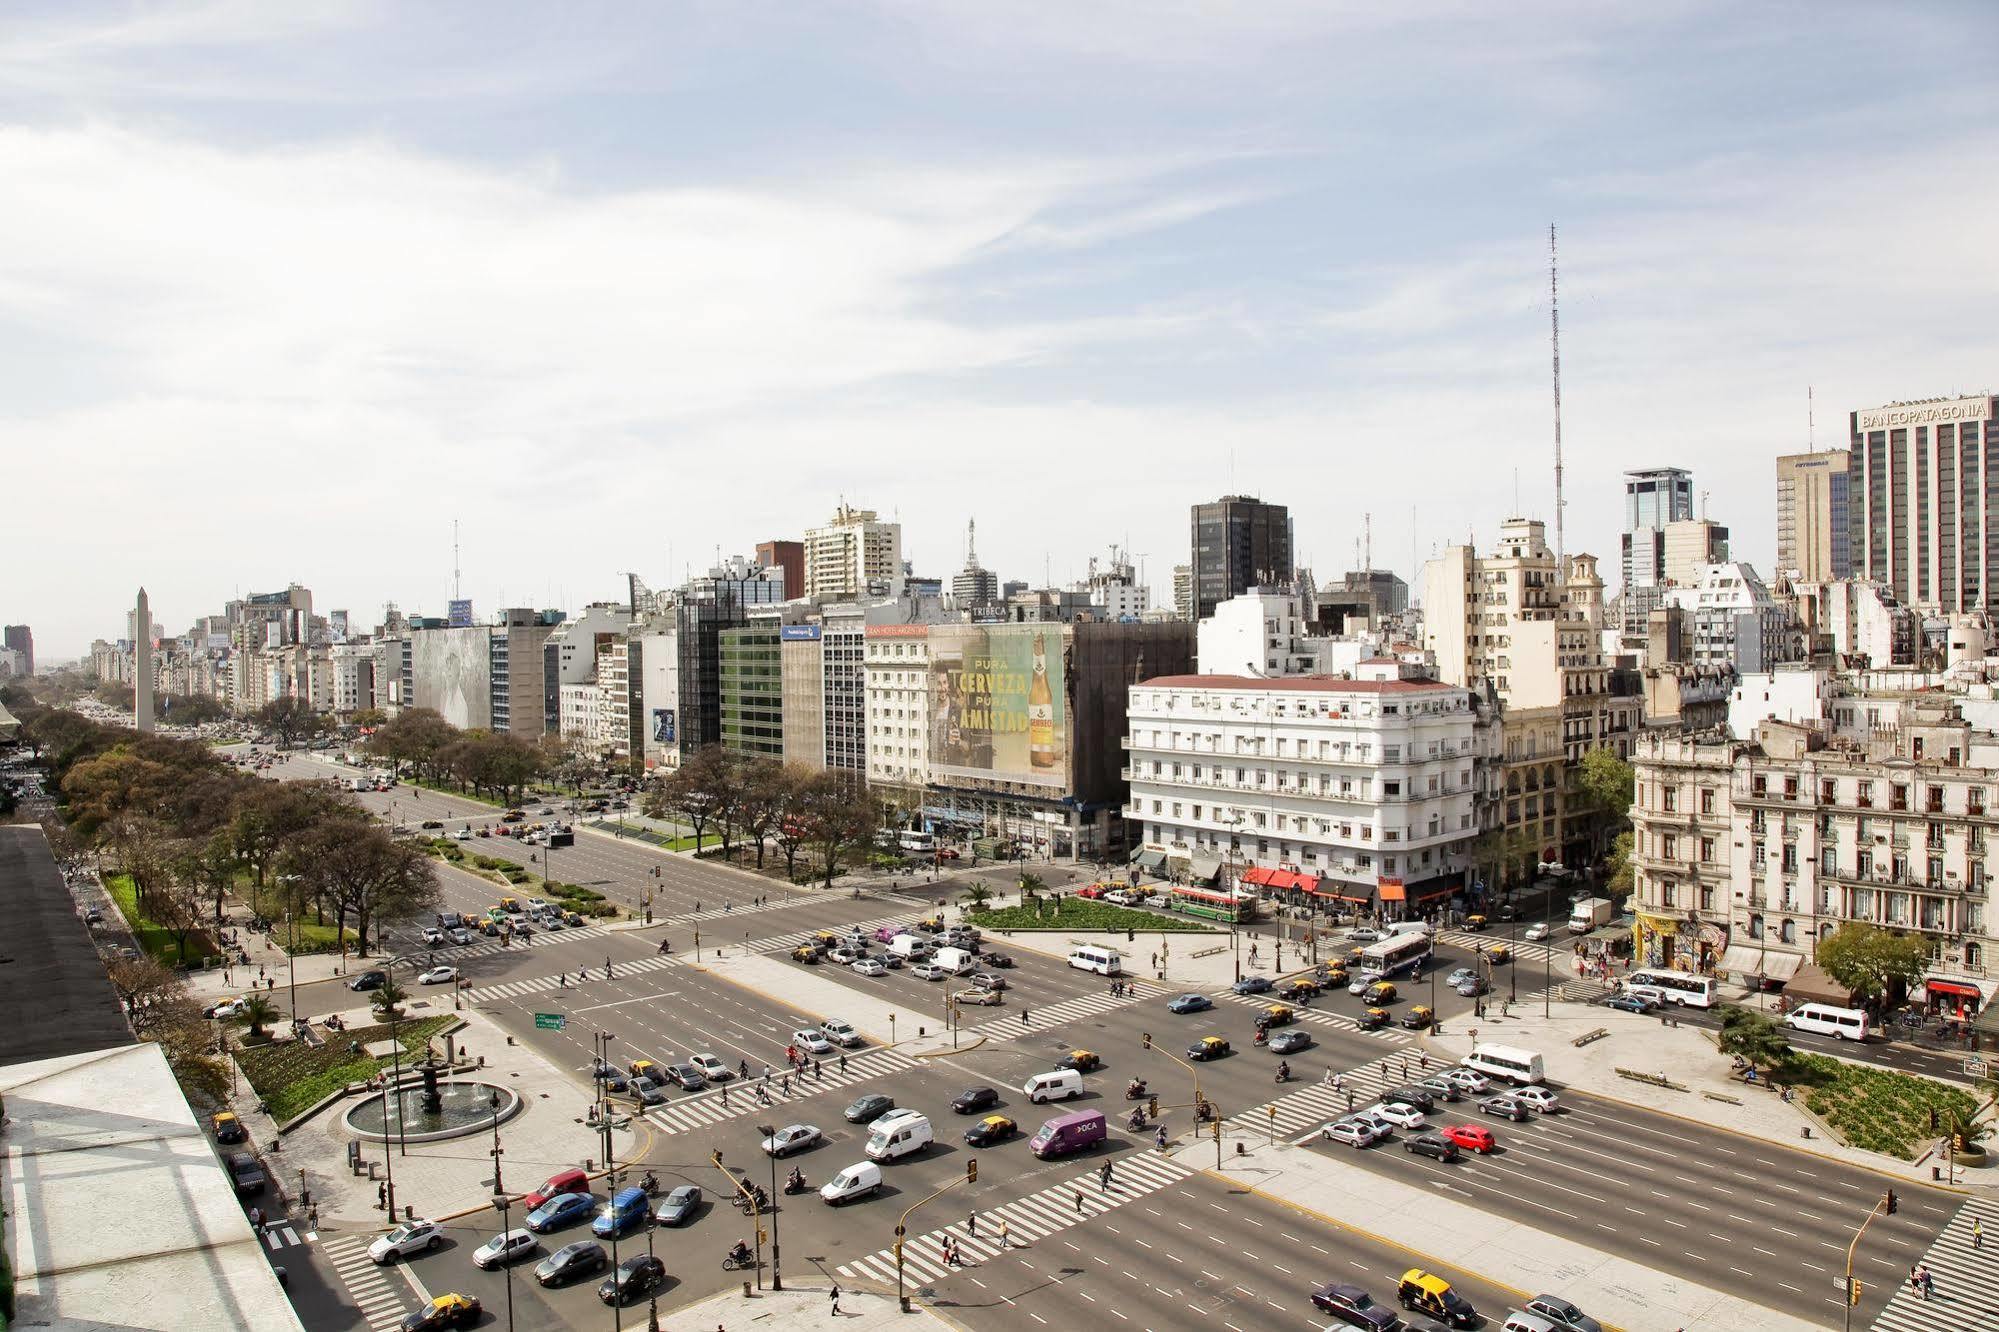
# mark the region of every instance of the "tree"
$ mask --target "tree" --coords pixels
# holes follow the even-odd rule
[[[824,772],[815,774],[802,798],[809,843],[820,858],[823,886],[830,889],[840,870],[842,855],[852,847],[869,843],[879,825],[879,814],[870,791],[844,774]]]
[[[307,700],[292,695],[274,699],[255,712],[251,719],[258,725],[276,734],[281,747],[288,748],[301,740],[318,733],[327,722]]]
[[[1631,862],[1634,846],[1633,832],[1626,831],[1618,834],[1613,841],[1612,848],[1605,865],[1606,879],[1606,892],[1615,899],[1621,899],[1628,896],[1634,888],[1634,870]]]
[[[1827,974],[1871,1007],[1886,1002],[1897,988],[1905,990],[1922,979],[1930,967],[1928,945],[1921,936],[1896,932],[1868,924],[1848,923],[1819,941],[1814,960]]]
[[[1033,872],[1024,871],[1019,876],[1018,885],[1023,905],[1037,898],[1047,887],[1045,880]]]
[[[276,1020],[279,1015],[275,1004],[266,996],[253,994],[246,999],[240,1014],[249,1024],[248,1039],[254,1043],[265,1040],[265,1027]]]
[[[961,899],[972,912],[982,911],[987,907],[992,895],[990,887],[984,881],[975,879],[960,892]]]
[[[370,738],[365,748],[372,755],[386,759],[398,767],[406,763],[423,775],[435,776],[437,753],[458,738],[459,732],[434,709],[410,708],[399,713]]]
[[[742,831],[756,844],[756,867],[761,870],[764,865],[767,838],[786,810],[792,774],[785,766],[767,759],[751,759],[742,766],[742,792],[737,815]]]
[[[262,888],[273,865],[306,833],[328,818],[351,817],[358,807],[328,784],[291,782],[270,783],[252,782],[238,795],[228,830],[231,845],[239,861],[250,871],[258,888]]]
[[[365,730],[373,730],[386,724],[389,719],[387,713],[377,708],[363,708],[350,713],[346,719],[348,726]]]
[[[729,760],[720,746],[711,745],[690,752],[656,789],[648,793],[642,807],[648,817],[665,819],[680,816],[694,829],[697,856],[706,827],[719,816],[720,806],[718,792],[727,780],[722,771]]]
[[[1789,1058],[1792,1050],[1783,1028],[1768,1014],[1732,1005],[1723,1008],[1717,1046],[1721,1053],[1742,1058],[1754,1068],[1771,1068]]]
[[[167,695],[163,700],[161,715],[178,725],[196,725],[223,720],[230,714],[218,699],[208,695],[196,694]]]
[[[1635,776],[1633,767],[1609,748],[1596,748],[1586,753],[1581,762],[1577,778],[1578,789],[1592,807],[1615,820],[1627,819],[1635,798]]]
[[[387,1020],[400,1015],[400,1006],[408,1000],[409,994],[391,973],[384,979],[383,983],[372,992],[371,1005],[378,1017]]]
[[[179,974],[147,955],[130,961],[121,956],[112,958],[106,965],[107,975],[123,1006],[129,1023],[140,1038],[145,1039],[151,1026],[165,1018],[167,1001],[185,992],[186,984]]]
[[[809,790],[815,773],[798,765],[787,765],[783,770],[776,815],[771,832],[785,858],[787,879],[796,883],[796,855],[809,839],[811,832]]]
[[[418,915],[433,910],[440,894],[433,860],[413,846],[396,838],[357,811],[347,817],[324,819],[302,838],[287,860],[303,887],[323,895],[334,906],[336,927],[344,929],[351,915],[355,927],[357,955],[368,954],[370,933],[378,919]]]

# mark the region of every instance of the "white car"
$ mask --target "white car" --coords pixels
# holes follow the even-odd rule
[[[1363,1120],[1353,1119],[1330,1122],[1322,1127],[1321,1136],[1324,1141],[1341,1143],[1358,1148],[1370,1146],[1382,1136],[1372,1124]]]
[[[888,969],[882,961],[873,957],[865,957],[850,963],[850,969],[856,973],[864,976],[875,977],[885,975]]]
[[[933,963],[924,963],[911,968],[911,976],[927,981],[942,981],[950,974],[946,969]]]
[[[433,926],[424,929],[422,937],[425,944],[433,946],[441,945],[445,940],[445,934],[443,928]]]
[[[464,841],[468,841],[473,840],[474,835],[470,829],[462,827],[452,834],[453,840]]]
[[[859,1032],[850,1024],[840,1019],[828,1019],[822,1023],[821,1029],[828,1038],[838,1045],[849,1047],[857,1046],[863,1043],[863,1039]]]
[[[1475,1096],[1485,1094],[1491,1087],[1491,1081],[1476,1070],[1465,1068],[1454,1068],[1440,1074],[1445,1081],[1462,1093]]]
[[[1555,1093],[1542,1086],[1526,1086],[1509,1093],[1517,1100],[1542,1113],[1552,1113],[1558,1108],[1559,1100]]]
[[[823,1137],[821,1130],[814,1126],[806,1124],[793,1124],[780,1129],[769,1137],[762,1139],[759,1145],[769,1156],[782,1157],[810,1147],[821,1141]]]
[[[691,1055],[688,1062],[692,1063],[705,1079],[712,1083],[728,1081],[735,1076],[735,1071],[723,1063],[712,1054],[705,1053]]]
[[[1347,937],[1350,942],[1356,944],[1368,944],[1379,942],[1384,936],[1382,932],[1370,926],[1361,926],[1350,930]]]
[[[1132,895],[1124,890],[1113,890],[1104,894],[1103,900],[1108,904],[1120,906],[1130,906],[1133,900]]]
[[[444,1242],[441,1228],[434,1222],[423,1219],[415,1219],[405,1222],[373,1241],[368,1250],[369,1258],[378,1265],[385,1265],[398,1259],[437,1249]]]
[[[1363,1112],[1379,1120],[1384,1120],[1398,1128],[1406,1130],[1417,1130],[1425,1127],[1427,1122],[1422,1111],[1416,1107],[1396,1102],[1382,1102],[1369,1107]]]
[[[1550,935],[1550,926],[1544,922],[1529,925],[1523,932],[1523,938],[1528,941],[1539,941],[1547,939]]]
[[[419,983],[426,985],[443,984],[455,982],[458,977],[457,968],[447,965],[439,965],[423,972],[419,977]]]
[[[807,1028],[795,1031],[792,1035],[793,1042],[807,1052],[816,1055],[833,1054],[833,1045],[819,1028]]]
[[[552,909],[552,904],[548,900],[537,897],[530,897],[527,903],[527,912],[532,915],[544,913]]]
[[[538,1237],[529,1230],[510,1230],[497,1235],[476,1250],[472,1256],[475,1266],[485,1269],[514,1262],[540,1248]]]
[[[213,1019],[227,1019],[239,1016],[247,1008],[248,998],[239,997],[219,1002],[204,1010],[204,1016]]]

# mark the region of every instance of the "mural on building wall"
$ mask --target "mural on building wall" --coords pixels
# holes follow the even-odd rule
[[[928,751],[933,775],[986,778],[1065,789],[1069,786],[1067,727],[1060,626],[1032,625],[1008,626],[939,626],[930,630],[931,727]]]

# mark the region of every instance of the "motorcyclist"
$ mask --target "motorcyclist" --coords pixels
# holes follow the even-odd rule
[[[1281,1061],[1277,1071],[1276,1080],[1280,1082],[1289,1081],[1291,1072],[1288,1061]]]
[[[752,1260],[753,1254],[749,1246],[745,1241],[738,1240],[727,1256],[729,1262],[739,1265],[746,1265]]]
[[[1128,1129],[1132,1132],[1137,1132],[1143,1129],[1145,1122],[1145,1116],[1142,1108],[1133,1108],[1128,1121]]]
[[[1145,1095],[1146,1089],[1145,1080],[1134,1078],[1128,1082],[1126,1093],[1128,1099],[1136,1099]]]
[[[802,1192],[806,1186],[805,1179],[801,1169],[794,1167],[787,1178],[787,1189],[792,1193]]]
[[[1258,1046],[1266,1045],[1267,1039],[1267,1029],[1259,1025],[1255,1032],[1254,1038],[1254,1044]]]
[[[658,1192],[659,1182],[655,1173],[648,1171],[644,1177],[642,1184],[644,1191],[649,1195]]]

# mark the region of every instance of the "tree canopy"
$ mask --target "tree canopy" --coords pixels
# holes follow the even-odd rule
[[[1921,980],[1930,966],[1929,945],[1921,936],[1901,933],[1862,923],[1847,923],[1819,941],[1814,961],[1835,980],[1869,1005],[1885,1002],[1897,988],[1905,989]]]

